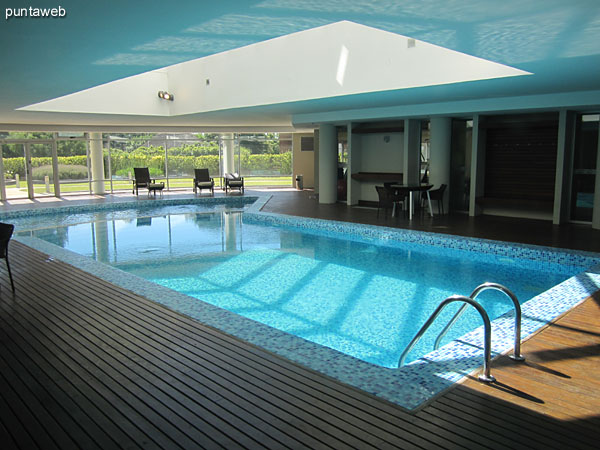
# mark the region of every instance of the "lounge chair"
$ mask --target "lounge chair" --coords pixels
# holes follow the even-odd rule
[[[0,223],[0,259],[5,259],[11,285],[13,293],[15,292],[15,288],[13,279],[9,263],[8,256],[8,244],[12,236],[14,229],[14,224]]]
[[[156,180],[150,178],[149,168],[134,168],[134,172],[133,189],[132,193],[138,194],[138,188],[147,188],[150,195],[150,188],[152,184],[152,186],[155,194],[157,189],[162,193],[162,188],[164,188],[164,183],[156,183]]]
[[[228,190],[233,189],[238,189],[242,195],[244,192],[244,178],[239,176],[240,175],[236,173],[232,174],[230,173],[226,173],[224,178],[225,180],[225,191],[227,195]]]
[[[194,169],[195,173],[195,177],[193,183],[193,190],[196,194],[199,189],[201,194],[202,189],[209,189],[214,196],[214,179],[209,176],[209,169],[204,168],[202,169]]]

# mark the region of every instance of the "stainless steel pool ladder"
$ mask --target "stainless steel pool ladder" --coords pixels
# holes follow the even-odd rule
[[[457,295],[449,297],[441,302],[404,351],[401,356],[399,362],[399,367],[403,366],[407,355],[421,338],[426,331],[445,307],[450,303],[458,301],[464,303],[453,317],[440,333],[435,342],[435,350],[439,347],[440,342],[450,328],[460,317],[468,305],[473,306],[479,313],[484,323],[484,367],[483,374],[479,376],[480,380],[486,382],[492,382],[496,380],[491,374],[491,326],[489,318],[484,308],[474,300],[479,294],[485,290],[492,289],[500,291],[504,293],[512,300],[515,307],[515,342],[514,353],[511,358],[518,361],[522,361],[525,359],[520,353],[521,309],[516,296],[507,288],[499,284],[487,282],[477,287],[469,297]]]
[[[515,311],[514,336],[514,347],[513,354],[509,357],[517,361],[524,361],[525,359],[521,354],[520,350],[521,334],[521,310],[519,302],[516,296],[509,289],[502,285],[497,283],[486,282],[477,287],[471,294],[470,296],[474,301],[480,293],[486,290],[496,290],[501,292],[508,296],[513,303]],[[436,339],[434,345],[434,350],[438,349],[443,338],[458,319],[461,317],[465,310],[467,305],[463,304],[459,309],[454,316],[442,330]]]

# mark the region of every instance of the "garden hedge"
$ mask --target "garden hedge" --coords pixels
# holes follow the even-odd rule
[[[292,157],[291,152],[279,154],[250,154],[243,152],[241,156],[242,173],[249,174],[255,172],[262,174],[273,174],[290,175],[292,171]],[[164,155],[151,155],[137,152],[111,154],[111,169],[113,174],[125,177],[136,167],[148,167],[153,176],[164,176]],[[168,160],[169,172],[172,176],[183,175],[193,175],[193,168],[208,168],[211,174],[215,175],[219,173],[219,155],[183,156],[170,155]],[[3,158],[4,172],[11,177],[18,173],[21,177],[25,176],[24,158]],[[78,156],[58,157],[59,166],[66,170],[66,166],[87,166],[87,159],[85,155]],[[44,166],[52,166],[52,157],[38,157],[31,159],[33,169]],[[105,170],[108,171],[108,157],[105,155]]]

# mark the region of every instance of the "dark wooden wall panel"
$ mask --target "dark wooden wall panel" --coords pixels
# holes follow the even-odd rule
[[[487,128],[486,148],[485,197],[490,198],[547,201],[553,201],[554,195],[557,146],[558,123],[549,123],[545,122],[541,124],[530,123],[525,126],[510,124]]]

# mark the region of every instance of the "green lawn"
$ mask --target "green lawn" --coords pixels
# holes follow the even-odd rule
[[[245,187],[273,186],[292,187],[292,176],[283,176],[281,177],[245,177]],[[76,183],[60,184],[61,194],[78,192],[83,193],[89,192],[89,182],[82,182]],[[193,178],[180,178],[178,179],[169,179],[169,188],[186,188],[192,190]],[[132,189],[132,182],[128,180],[113,180],[113,191]],[[46,193],[45,183],[34,183],[34,193],[39,194]],[[27,190],[25,182],[21,182],[21,186],[20,190],[26,195]],[[221,179],[215,177],[215,186],[220,188]],[[110,192],[110,182],[105,182],[105,186],[106,192]],[[50,185],[50,193],[54,195],[54,187],[52,183]],[[158,179],[155,181],[160,182],[165,180]]]

